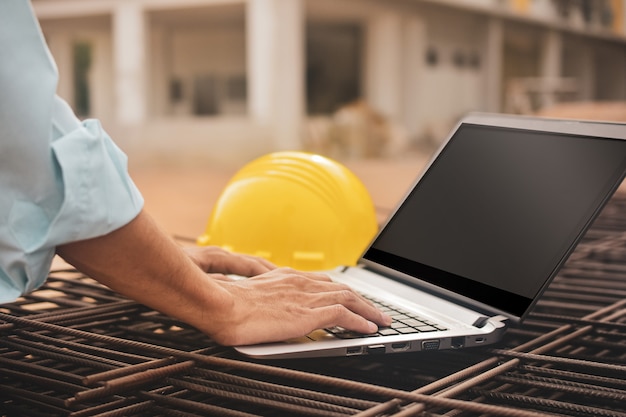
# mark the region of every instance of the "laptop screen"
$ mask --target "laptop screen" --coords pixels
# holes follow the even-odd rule
[[[459,128],[364,255],[365,259],[412,276],[519,317],[524,314],[544,285],[556,272],[607,195],[623,178],[626,167],[626,141],[537,131],[477,125],[464,123]]]

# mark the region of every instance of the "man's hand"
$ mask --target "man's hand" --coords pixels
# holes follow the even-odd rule
[[[205,272],[217,277],[221,274],[225,275],[230,274],[238,275],[246,277],[250,277],[262,274],[277,268],[274,264],[260,257],[229,252],[221,248],[213,246],[200,247],[196,246],[192,247],[184,247],[183,249],[190,259]]]
[[[316,329],[337,326],[363,333],[372,333],[378,330],[377,324],[387,326],[391,324],[391,318],[377,310],[372,304],[345,285],[333,282],[324,274],[302,272],[287,268],[280,268],[256,277],[241,281],[220,283],[233,297],[232,308],[210,318],[212,330],[210,332],[215,340],[224,345],[241,345],[284,340],[305,335]]]

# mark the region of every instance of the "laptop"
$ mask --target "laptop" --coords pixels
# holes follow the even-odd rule
[[[392,326],[375,335],[355,334],[339,328],[317,330],[307,336],[282,342],[236,347],[240,353],[255,358],[274,359],[381,354],[476,347],[491,344],[500,340],[508,327],[523,321],[597,215],[622,182],[626,173],[626,124],[533,118],[528,117],[477,113],[466,116],[453,130],[360,258],[357,266],[339,268],[327,272],[333,280],[347,284],[364,295],[381,303],[383,309],[395,318]]]

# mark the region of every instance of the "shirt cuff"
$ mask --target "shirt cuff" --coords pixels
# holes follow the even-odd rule
[[[57,163],[57,178],[63,185],[63,202],[57,216],[53,219],[50,230],[49,243],[55,246],[73,241],[86,239],[104,235],[125,225],[137,216],[143,205],[143,198],[127,172],[127,157],[115,144],[102,128],[98,120],[87,120],[76,129],[54,141],[51,146]]]

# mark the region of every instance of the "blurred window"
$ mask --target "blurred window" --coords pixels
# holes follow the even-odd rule
[[[75,42],[73,48],[73,61],[74,69],[73,73],[74,101],[74,108],[77,115],[82,117],[89,116],[91,112],[89,74],[91,68],[93,48],[91,44],[86,42]]]
[[[195,115],[216,115],[218,112],[218,107],[217,84],[215,78],[212,76],[201,75],[203,76],[198,76],[194,79],[193,102],[193,111]]]
[[[361,96],[361,62],[363,39],[362,29],[358,24],[344,23],[316,23],[307,25],[306,42],[306,81],[307,113],[312,114],[331,114],[344,105],[353,101]]]

